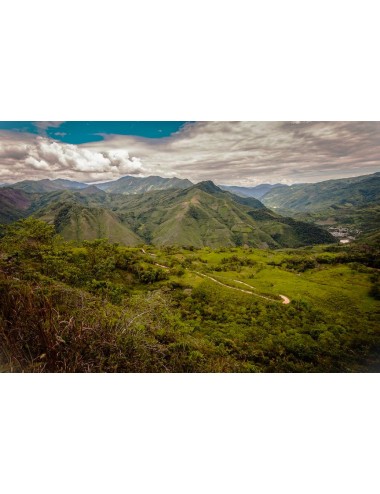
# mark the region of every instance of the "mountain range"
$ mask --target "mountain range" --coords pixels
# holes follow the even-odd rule
[[[56,229],[65,239],[78,241],[106,237],[113,241],[128,245],[151,243],[155,245],[169,245],[174,244],[197,247],[208,246],[213,247],[247,245],[263,248],[293,247],[333,241],[329,233],[317,226],[283,217],[267,208],[258,200],[252,197],[242,197],[223,190],[210,181],[193,184],[189,181],[151,177],[140,179],[125,177],[106,187],[82,184],[58,180],[25,181],[0,189],[0,201],[1,207],[0,222],[6,223],[31,215],[55,225]]]
[[[261,184],[256,186],[250,187],[236,186],[220,185],[219,187],[223,190],[225,190],[244,197],[253,197],[257,199],[260,199],[266,195],[270,190],[281,187],[285,188],[288,186],[281,184]]]
[[[154,190],[165,190],[174,188],[183,189],[194,184],[187,179],[171,178],[163,178],[158,176],[140,177],[126,176],[117,180],[102,183],[94,184],[98,189],[106,191],[110,193],[131,194],[145,193]],[[87,188],[90,184],[62,179],[51,180],[47,179],[37,181],[31,180],[26,180],[9,185],[13,188],[32,193],[42,193],[60,190],[78,190]]]
[[[164,190],[176,188],[179,189],[184,189],[189,187],[194,184],[189,180],[176,178],[163,178],[158,176],[140,177],[126,176],[114,181],[102,183],[95,185],[99,188],[110,193],[134,194],[144,193],[156,190]]]
[[[286,187],[271,188],[261,199],[267,207],[281,214],[291,216],[297,219],[309,221],[323,225],[337,225],[359,229],[364,232],[380,231],[380,173],[343,179],[330,180],[311,184],[299,184]]]
[[[316,183],[302,184],[298,184],[287,187],[275,187],[268,191],[262,198],[264,204],[268,207],[282,210],[309,211],[315,211],[334,206],[342,206],[346,207],[355,206],[362,206],[371,203],[375,203],[380,201],[380,172],[374,174],[344,179],[330,180]]]
[[[254,187],[216,186],[211,180],[194,184],[189,180],[154,176],[142,178],[127,176],[114,181],[93,185],[63,179],[51,180],[28,180],[0,187],[0,223],[8,223],[32,215],[55,225],[57,232],[68,240],[80,241],[106,237],[113,241],[128,245],[151,243],[155,245],[169,245],[174,244],[197,247],[208,246],[213,247],[245,245],[263,248],[295,247],[335,241],[328,231],[314,223],[331,224],[333,220],[351,223],[370,233],[380,230],[379,220],[380,212],[380,173],[347,179],[333,180],[312,184],[299,184],[291,186],[264,184]]]

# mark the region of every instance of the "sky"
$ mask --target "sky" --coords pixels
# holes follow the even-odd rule
[[[380,122],[228,122],[222,121],[188,122],[155,121],[145,122],[78,122],[26,122],[0,122],[0,183],[10,183],[22,180],[63,178],[91,183],[114,180],[126,175],[143,176],[156,175],[167,177],[187,178],[193,181],[212,180],[218,184],[252,186],[262,183],[283,183],[288,184],[319,181],[368,174],[380,171]]]

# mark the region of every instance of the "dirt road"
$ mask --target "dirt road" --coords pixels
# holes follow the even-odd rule
[[[278,300],[255,293],[251,291],[256,289],[248,284],[242,281],[238,280],[232,280],[250,288],[250,290],[246,290],[228,285],[221,282],[212,277],[196,271],[193,272],[200,276],[208,279],[224,287],[235,290],[255,296],[269,301],[273,301],[277,302]],[[282,304],[290,304],[290,299],[283,295],[278,295],[282,300]],[[171,269],[168,267],[157,263],[153,263],[156,265],[164,269]],[[145,250],[141,249],[144,254],[147,254]],[[152,254],[148,254],[150,255],[156,257]]]
[[[257,297],[262,298],[266,300],[277,302],[278,300],[258,294],[251,291],[246,290],[228,285],[221,282],[212,277],[199,272],[194,271],[194,273],[198,275],[206,278],[222,286],[245,293],[250,294]],[[289,304],[290,302],[289,298],[286,297],[282,295],[278,295],[281,297],[283,305],[284,304]],[[249,287],[252,289],[254,289],[252,286],[238,280],[233,280],[236,282],[240,283]]]

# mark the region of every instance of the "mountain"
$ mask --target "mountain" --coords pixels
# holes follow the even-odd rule
[[[262,201],[267,207],[276,209],[282,212],[296,211],[299,212],[311,212],[321,210],[328,208],[353,207],[364,206],[369,204],[373,204],[380,201],[380,172],[375,174],[345,179],[332,180],[310,184],[301,184],[284,187],[275,188],[266,193],[262,198]]]
[[[95,185],[99,188],[109,193],[132,194],[136,194],[148,192],[156,190],[179,189],[183,189],[194,185],[189,180],[176,178],[164,178],[157,176],[141,177],[125,176],[115,181],[107,182]]]
[[[94,185],[90,185],[83,188],[81,188],[79,194],[83,196],[92,196],[94,195],[98,197],[103,197],[103,199],[106,195],[106,192],[105,192]]]
[[[349,229],[354,238],[360,233],[362,234],[380,231],[380,172],[375,174],[345,179],[332,180],[313,184],[294,185],[286,188],[274,189],[269,192],[261,199],[267,206],[284,215],[290,216],[298,220],[310,222],[327,228],[342,227]]]
[[[13,222],[24,217],[27,211],[30,207],[32,203],[32,197],[28,194],[21,190],[15,190],[11,188],[1,188],[0,193],[0,224],[3,223],[4,224]]]
[[[280,184],[259,184],[261,185],[250,187],[234,186],[222,185],[218,186],[223,190],[225,190],[240,196],[247,197],[253,197],[257,199],[261,199],[266,193],[275,188],[282,187],[287,187],[286,185]]]
[[[78,190],[73,189],[57,190],[43,194],[34,194],[33,203],[31,209],[33,212],[56,201],[77,202],[87,206],[101,206],[110,203],[112,196],[107,194],[102,190],[99,189],[95,186],[87,186],[86,188]]]
[[[258,200],[252,197],[242,197],[222,190],[209,180],[184,188],[171,188],[136,194],[107,193],[94,185],[79,189],[54,190],[42,193],[30,193],[12,188],[6,189],[13,199],[15,219],[31,215],[55,225],[56,229],[65,239],[79,241],[105,237],[113,241],[128,245],[147,243],[158,245],[170,245],[224,247],[243,245],[261,248],[295,247],[335,241],[329,233],[314,225],[283,217],[269,210]],[[44,187],[52,185],[50,181],[42,181]],[[11,203],[8,209],[13,207]]]
[[[39,211],[35,216],[55,226],[57,232],[67,240],[81,241],[86,240],[93,240],[101,238],[108,238],[110,241],[132,246],[142,243],[142,240],[124,224],[121,221],[118,215],[106,209],[98,207],[87,207],[77,203],[70,203],[58,201],[49,206]]]
[[[52,191],[57,190],[74,189],[79,189],[83,188],[88,187],[88,184],[62,179],[51,180],[49,179],[43,179],[41,180],[26,180],[12,184],[11,187],[14,189],[22,190],[26,192],[33,193],[43,193]]]
[[[283,218],[267,209],[261,202],[253,198],[243,198],[222,190],[208,180],[183,190],[167,191],[158,191],[140,195],[128,196],[118,206],[118,214],[129,227],[147,243],[158,245],[169,245],[174,244],[199,247],[206,246],[213,247],[247,245],[261,248],[272,247],[296,247],[315,243],[332,242],[333,238],[326,232],[320,228],[288,218]]]
[[[65,179],[56,179],[52,181],[52,182],[60,187],[64,189],[83,189],[89,186],[88,185],[88,184],[80,182],[73,181]]]
[[[295,219],[308,222],[328,228],[340,227],[345,228],[350,230],[352,234],[356,237],[358,233],[362,234],[380,231],[380,204],[376,203],[362,206],[332,206],[328,208],[316,211],[301,212],[293,211],[288,211],[288,214]]]

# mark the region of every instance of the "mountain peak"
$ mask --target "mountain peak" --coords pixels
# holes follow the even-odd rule
[[[208,181],[203,181],[196,184],[194,187],[208,193],[213,194],[223,192],[223,191],[210,180],[206,180]]]
[[[105,192],[94,185],[90,185],[90,186],[80,190],[80,192],[83,196],[84,193],[85,195],[98,194],[106,195],[106,193]]]

